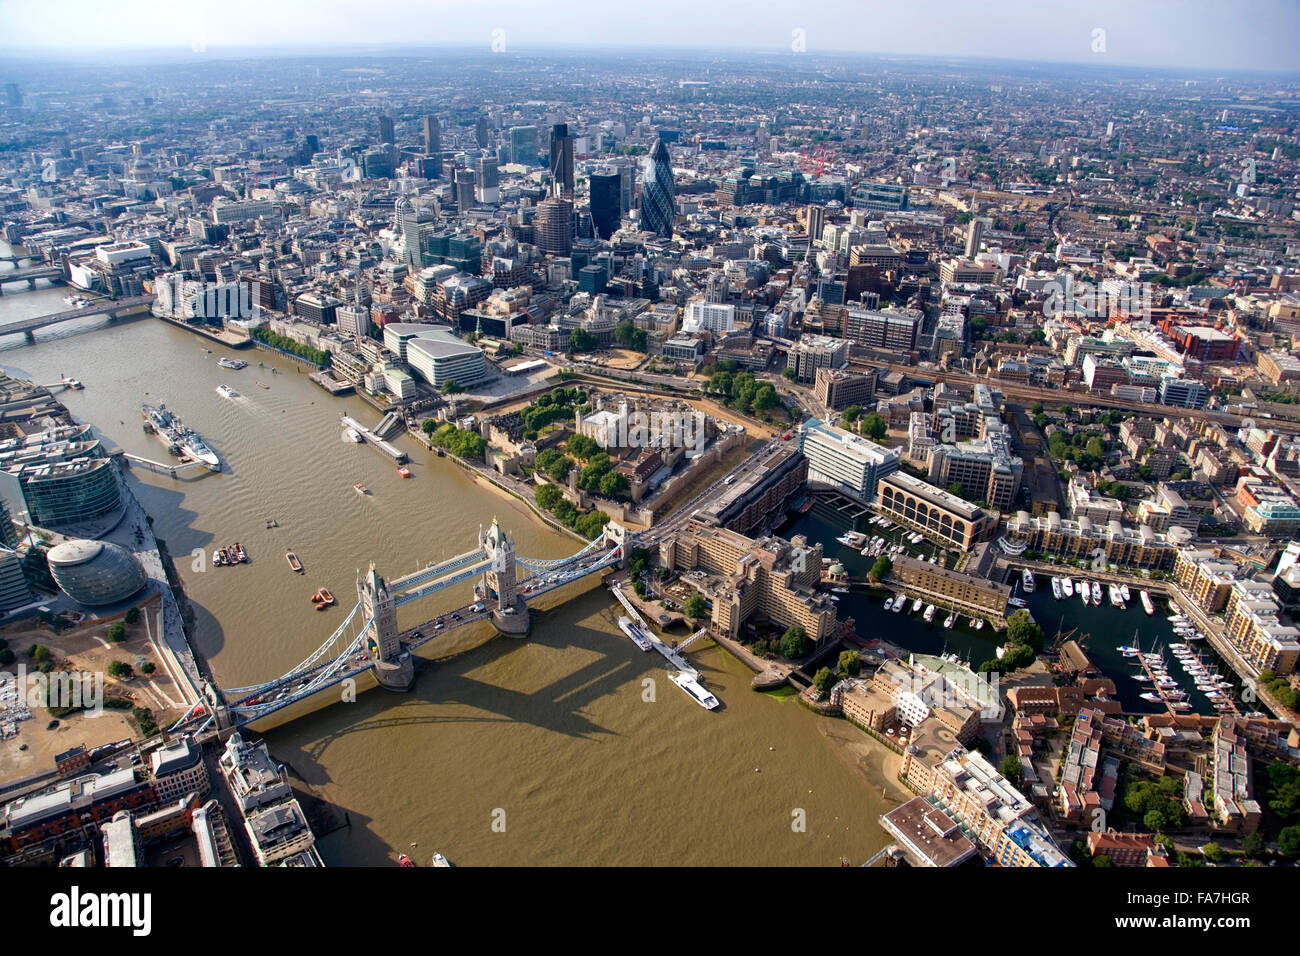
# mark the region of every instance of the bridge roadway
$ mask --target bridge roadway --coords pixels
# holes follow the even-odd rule
[[[0,270],[0,285],[7,283],[21,281],[32,281],[38,279],[63,279],[63,269],[58,265],[40,265],[15,268],[11,270]]]
[[[151,295],[146,295],[115,300],[107,300],[79,309],[73,309],[6,325],[0,328],[0,335],[19,334],[30,334],[42,328],[66,321],[117,312],[152,303],[155,298]],[[10,273],[0,273],[1,277]]]
[[[255,720],[347,679],[359,677],[371,668],[372,660],[363,643],[369,624],[368,620],[339,656],[316,660],[264,685],[236,690],[256,690],[252,695],[232,702],[230,706],[240,724]],[[590,546],[563,563],[519,582],[519,591],[526,601],[609,567],[619,559],[616,547],[601,555],[590,555]],[[473,601],[400,633],[401,641],[412,651],[463,626],[491,619],[493,611],[485,602]],[[446,571],[452,565],[462,569],[469,562],[472,566],[453,575],[454,580],[441,581],[413,596],[397,595],[395,603],[400,605],[468,579],[486,570],[486,564],[473,563],[482,551],[467,553],[401,579],[406,585],[427,581],[438,568]],[[359,612],[354,608],[349,620]]]

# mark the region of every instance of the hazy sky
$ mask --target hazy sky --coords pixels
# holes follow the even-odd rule
[[[604,44],[676,47],[741,47],[791,51],[801,29],[805,49],[924,55],[943,55],[1176,67],[1199,71],[1237,68],[1300,71],[1300,0],[886,0],[818,0],[795,2],[713,0],[299,0],[0,0],[0,50],[146,48],[197,49],[219,56],[222,47],[348,44],[480,44],[488,51],[498,28],[507,49]]]

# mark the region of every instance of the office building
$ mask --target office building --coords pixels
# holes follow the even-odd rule
[[[499,170],[496,158],[491,155],[486,155],[477,159],[475,163],[476,183],[476,201],[481,204],[494,205],[500,201]]]
[[[924,314],[918,310],[908,309],[877,311],[849,307],[845,315],[844,337],[859,345],[896,352],[904,358],[917,347],[920,332],[924,322]]]
[[[970,549],[975,543],[993,538],[997,528],[997,518],[984,509],[904,472],[897,471],[879,480],[877,492],[877,503],[881,511],[899,522],[964,551]]]
[[[609,240],[618,228],[621,216],[620,197],[621,174],[618,170],[605,170],[591,173],[589,178],[590,190],[590,209],[594,228],[599,238]]]
[[[969,220],[965,248],[965,258],[972,261],[980,251],[986,224],[986,220],[978,217]]]
[[[567,124],[559,123],[552,127],[549,147],[549,165],[552,181],[552,196],[572,201],[574,193],[574,139],[569,133]]]
[[[661,139],[657,139],[649,159],[643,169],[641,201],[641,229],[665,238],[672,238],[677,211],[673,173],[667,148]]]
[[[455,193],[458,211],[463,214],[474,207],[475,199],[475,173],[472,169],[457,168],[454,174]]]
[[[424,148],[427,159],[426,170],[426,178],[434,178],[441,175],[443,168],[443,161],[440,134],[440,122],[437,116],[431,115],[426,115],[423,120]]]
[[[847,364],[849,345],[847,341],[826,336],[804,335],[789,352],[788,364],[793,370],[798,381],[809,383],[814,382],[817,370],[822,368],[841,369]]]
[[[573,203],[566,199],[551,197],[539,203],[534,221],[534,234],[536,247],[543,255],[560,256],[569,256],[572,251],[573,221]]]
[[[736,306],[729,304],[719,304],[698,300],[693,300],[687,304],[682,330],[685,333],[711,332],[717,337],[731,332],[735,328]]]
[[[819,401],[828,409],[839,411],[854,405],[861,406],[867,405],[873,400],[876,384],[876,369],[870,369],[864,372],[835,369],[826,367],[815,369],[815,393]]]
[[[530,166],[538,165],[539,153],[538,127],[532,125],[512,127],[509,132],[510,162]]]
[[[879,480],[898,471],[901,452],[897,449],[888,449],[858,435],[815,419],[800,424],[798,431],[799,448],[809,461],[809,480],[828,484],[868,502],[875,501]]]
[[[487,364],[482,349],[457,339],[449,333],[443,333],[417,337],[407,342],[407,360],[412,370],[436,389],[441,389],[447,381],[452,380],[462,387],[475,385],[486,381],[488,374]]]
[[[396,140],[395,134],[394,121],[392,118],[384,114],[380,114],[378,118],[378,139],[381,144],[395,144]]]

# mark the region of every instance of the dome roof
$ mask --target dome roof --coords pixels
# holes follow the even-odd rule
[[[147,582],[147,576],[135,555],[124,547],[110,542],[81,539],[64,542],[51,549],[47,556],[50,573],[62,591],[78,603],[87,606],[99,606],[115,604],[125,600],[143,588]]]

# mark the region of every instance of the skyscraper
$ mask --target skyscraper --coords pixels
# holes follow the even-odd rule
[[[618,170],[605,170],[590,175],[590,209],[594,228],[601,239],[608,240],[617,228],[621,217],[620,202],[621,176]]]
[[[474,195],[475,175],[472,169],[456,169],[454,177],[456,198],[459,211],[463,213],[474,207]]]
[[[968,230],[965,248],[965,259],[973,259],[978,255],[984,232],[985,224],[985,219],[977,217],[970,220]]]
[[[378,118],[379,132],[379,142],[392,144],[396,142],[395,136],[394,121],[391,117],[381,113]]]
[[[552,177],[552,194],[557,197],[572,200],[574,187],[574,138],[569,134],[567,124],[559,123],[552,127],[550,143],[550,169]]]
[[[496,204],[500,200],[499,179],[499,171],[495,155],[489,154],[478,158],[475,162],[477,177],[476,198],[479,203]]]
[[[667,149],[662,139],[657,139],[653,150],[643,166],[641,208],[641,229],[666,238],[672,237],[676,208],[673,175]]]
[[[440,124],[438,118],[433,115],[426,115],[423,121],[425,152],[429,162],[425,164],[426,172],[435,176],[442,175],[442,151],[440,139]]]
[[[538,164],[539,153],[538,140],[538,128],[532,124],[527,126],[513,127],[509,130],[510,150],[510,162],[532,166]]]
[[[488,142],[488,121],[486,116],[479,116],[476,122],[475,132],[476,138],[476,142],[479,148],[486,149]]]
[[[573,214],[573,204],[568,200],[552,197],[538,204],[534,224],[534,237],[537,248],[544,254],[556,256],[569,256],[572,250]]]
[[[408,198],[402,195],[395,203],[395,228],[403,236],[404,250],[404,261],[409,268],[418,269],[423,268],[422,247],[422,226],[434,222],[436,218],[429,212],[415,210]]]

